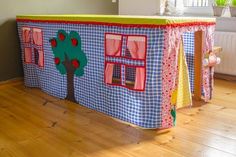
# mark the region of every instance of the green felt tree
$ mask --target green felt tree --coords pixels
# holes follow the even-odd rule
[[[85,54],[81,48],[81,39],[78,33],[74,31],[72,31],[68,34],[63,30],[59,30],[56,37],[51,39],[50,40],[51,45],[54,56],[54,62],[58,71],[62,74],[65,75],[66,73],[67,77],[67,95],[66,99],[73,101],[75,101],[74,90],[74,76],[78,76],[79,77],[83,76],[84,72],[84,68],[87,64],[87,59]]]

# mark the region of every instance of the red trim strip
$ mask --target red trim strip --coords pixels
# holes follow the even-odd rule
[[[100,25],[112,26],[129,27],[139,27],[156,28],[174,27],[183,27],[190,26],[201,25],[206,26],[213,25],[217,24],[214,22],[190,22],[186,23],[170,24],[163,25],[153,24],[122,24],[116,23],[98,22],[93,22],[89,21],[85,22],[81,21],[74,21],[56,20],[41,20],[23,19],[16,19],[17,22],[28,22],[45,23],[56,23],[73,24],[83,24]]]

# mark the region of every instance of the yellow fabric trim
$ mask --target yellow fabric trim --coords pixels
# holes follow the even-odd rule
[[[171,98],[171,105],[176,105],[177,101],[177,97],[178,93],[176,92],[178,92],[176,88],[172,93]]]
[[[171,98],[171,101],[172,105],[176,105],[176,109],[188,106],[192,104],[192,97],[191,93],[190,84],[189,78],[188,69],[185,56],[183,47],[183,43],[181,41],[180,47],[178,59],[179,74],[178,75],[178,82],[177,89],[173,91]]]
[[[18,14],[17,19],[37,20],[47,20],[54,21],[52,20],[67,21],[72,21],[72,22],[76,21],[87,22],[85,21],[94,22],[101,22],[110,23],[129,24],[152,24],[157,25],[176,24],[194,22],[215,22],[215,18],[207,18],[187,17],[175,17],[155,16],[138,16],[110,15],[19,15]]]

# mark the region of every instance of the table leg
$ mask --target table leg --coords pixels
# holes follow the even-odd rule
[[[195,70],[194,79],[194,97],[193,95],[194,100],[200,101],[201,99],[202,80],[202,61],[203,43],[204,35],[203,31],[198,31],[194,33],[195,37],[195,45],[194,43],[195,48],[194,57],[195,55],[194,64],[194,72]]]

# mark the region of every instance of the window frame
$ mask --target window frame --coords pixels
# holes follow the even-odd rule
[[[208,2],[208,6],[185,6],[186,1],[189,1],[187,0],[180,0],[183,1],[179,3],[182,3],[182,7],[181,5],[183,12],[184,15],[195,16],[193,15],[202,16],[213,16],[213,11],[212,6],[214,2],[214,0],[209,0]],[[179,0],[174,0],[177,1]]]
[[[190,0],[183,0],[183,6],[186,7],[208,7],[212,5],[210,4],[212,4],[214,0],[208,0],[208,5],[206,6],[190,6],[184,5]]]
[[[24,26],[21,28],[22,32],[22,39],[24,54],[24,63],[27,64],[32,64],[36,65],[40,68],[44,68],[45,64],[44,48],[43,45],[44,38],[43,37],[43,30],[42,28],[34,27]],[[33,34],[35,30],[40,30],[41,36],[42,36],[41,38],[42,42],[41,40],[41,45],[40,45],[36,43],[34,43],[34,39]],[[31,51],[31,62],[26,61],[25,54],[25,49],[30,49]],[[30,31],[29,34],[29,42],[25,42],[24,31],[26,29],[28,29]],[[38,60],[38,64],[36,64],[35,57],[35,53],[34,49],[37,49],[39,54]],[[44,65],[39,64],[40,57],[40,53],[42,57],[42,64]]]
[[[129,34],[131,35],[125,34],[109,33],[105,33],[104,52],[104,83],[108,85],[124,87],[130,90],[137,91],[145,91],[146,85],[146,68],[147,48],[147,36],[145,35],[137,35]],[[130,37],[143,37],[144,39],[145,46],[144,53],[144,59],[136,59],[138,58],[127,57],[124,53],[123,55],[124,48],[128,48],[128,38]],[[141,89],[137,89],[130,87],[127,84],[126,86],[127,81],[126,76],[126,67],[143,68],[144,68],[144,81],[143,88]],[[120,49],[121,53],[120,56],[110,55],[107,54],[106,49],[107,41],[107,35],[116,35],[121,36],[121,47],[120,45],[121,51]],[[120,73],[121,84],[113,83],[107,83],[106,80],[106,70],[107,64],[109,64],[120,65],[121,69],[120,68],[121,75]],[[144,65],[142,66],[130,64],[126,64],[124,60],[124,62],[110,61],[106,58],[111,58],[116,59],[114,58],[120,59],[124,59],[127,61],[139,61],[144,63]],[[125,79],[124,84],[122,84],[122,78]],[[125,71],[123,75],[122,73],[122,66],[124,70]],[[123,42],[125,39],[125,43]],[[134,83],[135,85],[135,81],[136,81],[135,79]]]

